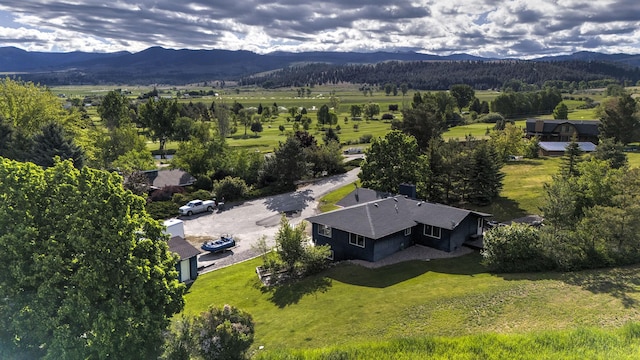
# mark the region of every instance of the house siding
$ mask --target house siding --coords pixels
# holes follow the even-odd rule
[[[477,221],[478,217],[470,214],[453,230],[450,230],[441,228],[441,235],[440,239],[435,238],[424,235],[424,225],[420,224],[414,228],[414,231],[418,233],[419,237],[416,241],[419,244],[435,248],[443,251],[452,252],[462,247],[463,243],[469,240],[471,236],[477,234]]]
[[[440,239],[424,235],[424,224],[420,224],[413,229],[418,235],[418,239],[415,241],[419,244],[430,247],[440,250],[445,251],[450,251],[450,235],[451,231],[446,229],[441,228],[441,234]]]
[[[191,280],[195,280],[197,278],[198,274],[198,268],[197,261],[197,257],[193,256],[195,257],[193,257],[189,259],[190,263],[190,278]]]
[[[404,235],[404,230],[399,232],[395,233],[383,238],[373,241],[375,248],[372,261],[377,261],[395,253],[408,247],[412,245],[411,235],[407,236]],[[413,229],[412,232],[413,235]]]
[[[463,243],[469,240],[471,236],[477,234],[477,221],[478,217],[470,214],[462,221],[450,235],[450,247],[448,251],[455,251],[461,247],[462,247]]]
[[[374,257],[374,249],[373,240],[369,238],[365,238],[365,248],[349,244],[349,232],[333,228],[331,232],[332,237],[331,238],[318,234],[318,224],[313,223],[312,226],[312,239],[316,245],[329,245],[334,253],[334,261],[354,259],[361,259],[369,261],[373,261]]]

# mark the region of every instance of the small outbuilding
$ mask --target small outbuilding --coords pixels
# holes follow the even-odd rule
[[[170,238],[168,243],[170,251],[176,253],[181,258],[176,266],[179,274],[178,277],[181,282],[189,282],[195,280],[198,274],[197,263],[197,257],[200,253],[200,251],[189,243],[183,238],[176,236]]]
[[[168,242],[169,250],[172,252],[177,254],[180,258],[176,268],[178,272],[178,277],[181,282],[190,282],[196,279],[198,274],[197,256],[200,254],[200,250],[195,247],[185,240],[183,220],[177,219],[170,219],[164,221],[164,225],[166,228],[165,233],[169,234],[170,238]]]

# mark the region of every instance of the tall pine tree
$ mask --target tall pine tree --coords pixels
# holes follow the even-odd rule
[[[469,194],[469,199],[472,203],[480,205],[488,205],[498,196],[503,186],[504,173],[501,173],[502,161],[494,148],[484,141],[473,150],[472,157],[473,161],[470,173]]]
[[[57,155],[61,160],[71,159],[75,167],[79,169],[83,167],[84,163],[84,153],[83,149],[76,145],[71,138],[67,137],[64,129],[61,125],[52,122],[44,126],[41,133],[33,136],[33,146],[30,153],[30,160],[36,164],[45,167],[50,167],[54,165],[54,159]]]
[[[561,175],[571,177],[579,175],[578,164],[582,161],[583,153],[578,143],[574,134],[570,143],[566,146],[564,156],[563,154],[561,169]]]

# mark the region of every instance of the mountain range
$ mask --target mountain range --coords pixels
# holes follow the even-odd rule
[[[149,84],[155,83],[178,84],[216,80],[236,80],[240,78],[297,65],[316,63],[325,63],[337,65],[354,64],[373,64],[390,61],[489,61],[506,60],[479,57],[466,54],[457,54],[442,56],[409,52],[375,52],[367,53],[345,52],[276,52],[265,54],[259,54],[247,51],[211,50],[177,50],[153,47],[135,53],[125,52],[103,53],[72,52],[66,53],[32,52],[12,47],[0,47],[0,73],[15,74],[26,80],[31,80],[50,85],[71,84],[116,84],[120,83]],[[640,67],[640,54],[607,54],[592,52],[579,52],[570,55],[550,56],[534,59],[529,61],[559,62],[574,61],[593,61],[613,63],[626,67]]]

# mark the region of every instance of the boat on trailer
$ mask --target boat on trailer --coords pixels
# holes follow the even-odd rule
[[[207,241],[200,248],[205,251],[215,252],[219,252],[224,251],[235,246],[236,244],[234,238],[230,237],[221,236],[220,239]]]

